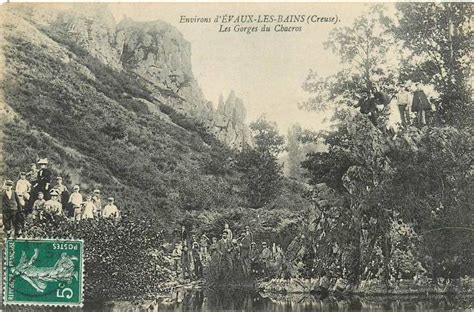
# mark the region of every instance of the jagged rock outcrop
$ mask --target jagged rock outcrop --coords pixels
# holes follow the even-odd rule
[[[247,125],[245,124],[246,110],[242,99],[236,97],[235,92],[231,91],[228,97],[224,102],[222,95],[219,99],[218,106],[213,119],[213,126],[215,134],[221,141],[230,146],[237,148],[246,143],[250,144],[250,134]]]
[[[112,13],[108,10],[107,5],[82,5],[76,7],[56,10],[43,6],[26,6],[21,10],[14,11],[33,24],[54,33],[63,40],[69,42],[83,49],[102,62],[117,70],[133,73],[146,80],[150,89],[157,100],[154,104],[158,107],[160,102],[168,105],[180,112],[190,116],[202,123],[223,142],[233,147],[237,147],[243,142],[248,142],[249,135],[245,120],[245,109],[242,101],[232,94],[227,101],[214,110],[212,103],[205,98],[192,72],[191,55],[191,45],[176,28],[169,24],[161,21],[138,22],[126,17],[117,24]]]

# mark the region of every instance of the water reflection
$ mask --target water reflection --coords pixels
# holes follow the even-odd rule
[[[120,302],[105,304],[100,309],[111,312],[134,311],[228,311],[269,311],[280,312],[293,311],[297,312],[316,311],[384,311],[402,312],[409,311],[435,311],[456,309],[460,311],[471,311],[472,305],[472,297],[463,298],[458,296],[384,296],[365,298],[353,296],[349,297],[335,297],[319,298],[310,294],[270,295],[249,290],[235,289],[201,290],[192,290],[178,289],[169,297],[137,304],[133,304],[126,302]]]

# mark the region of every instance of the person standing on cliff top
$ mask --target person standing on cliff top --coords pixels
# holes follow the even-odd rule
[[[415,85],[415,91],[413,94],[412,105],[411,110],[417,114],[417,124],[418,126],[422,126],[426,125],[426,111],[431,111],[431,105],[427,98],[425,93],[422,88],[421,84],[418,81]]]
[[[408,87],[402,84],[399,84],[399,91],[397,95],[398,104],[398,108],[400,113],[401,122],[403,127],[407,127],[409,125],[410,121],[410,101],[411,96],[410,91]]]

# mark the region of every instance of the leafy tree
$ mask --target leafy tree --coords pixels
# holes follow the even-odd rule
[[[472,105],[470,105],[471,87],[470,81],[471,69],[471,52],[473,32],[470,26],[470,19],[473,13],[473,7],[472,3],[431,2],[433,3],[397,3],[396,6],[400,14],[398,27],[393,27],[394,34],[410,52],[402,69],[401,77],[410,78],[434,85],[440,96],[441,102],[438,111],[444,121],[450,124],[472,124]],[[466,118],[468,113],[471,119]]]
[[[250,205],[255,208],[261,207],[273,199],[281,188],[282,171],[282,167],[278,162],[277,156],[284,150],[284,137],[279,134],[275,124],[265,119],[265,116],[250,124],[251,133],[253,138],[254,147],[245,146],[237,157],[237,167],[243,174],[242,179],[245,186],[245,194]]]
[[[328,77],[321,77],[316,71],[310,70],[308,75],[303,85],[303,89],[312,95],[307,101],[303,102],[301,106],[307,109],[319,110],[329,108],[330,104],[347,105],[360,90],[371,87],[377,84],[391,84],[395,78],[394,67],[388,61],[388,55],[394,44],[393,37],[385,25],[390,24],[388,19],[384,14],[384,8],[381,4],[370,7],[369,12],[355,19],[351,26],[339,27],[331,31],[328,39],[324,44],[326,48],[338,56],[344,68],[335,74]]]

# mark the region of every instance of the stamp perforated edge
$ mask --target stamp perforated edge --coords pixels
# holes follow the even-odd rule
[[[7,281],[6,280],[7,276],[6,271],[6,249],[7,241],[13,239],[4,238],[3,241],[2,259],[3,263],[2,272],[2,280],[3,284],[2,291],[2,302],[4,306],[10,305],[11,306],[32,306],[61,307],[82,308],[84,300],[84,277],[85,273],[84,258],[84,239],[64,238],[54,238],[56,237],[48,238],[39,238],[24,236],[20,236],[12,240],[14,240],[46,241],[76,241],[81,243],[81,265],[82,271],[80,283],[79,287],[81,291],[80,299],[80,303],[60,303],[30,302],[6,302]]]

